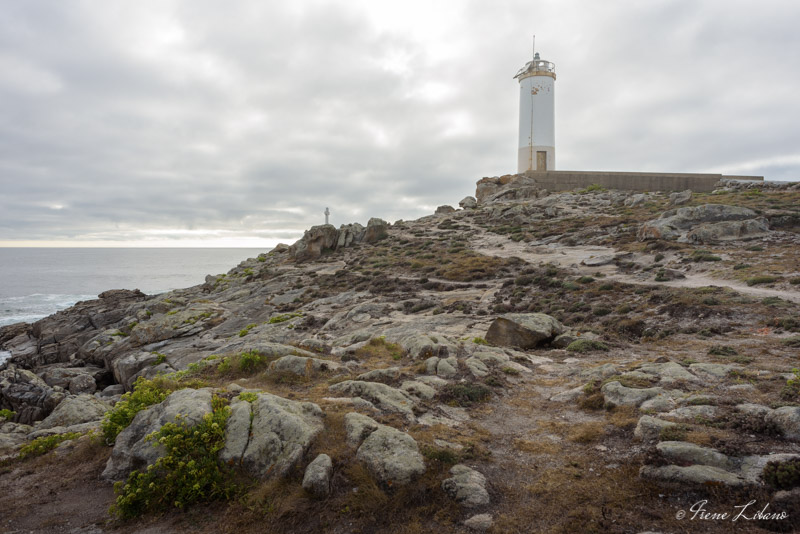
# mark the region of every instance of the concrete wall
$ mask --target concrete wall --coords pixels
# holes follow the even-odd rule
[[[680,191],[688,189],[697,192],[709,192],[715,189],[715,185],[723,178],[733,178],[747,180],[763,181],[763,176],[740,176],[732,177],[719,174],[623,172],[563,171],[529,172],[523,173],[533,178],[540,187],[553,191],[562,191],[588,187],[589,185],[596,184],[611,189],[643,191]]]

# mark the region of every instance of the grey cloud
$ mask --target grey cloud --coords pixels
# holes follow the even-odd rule
[[[542,56],[557,63],[557,150],[559,168],[613,170],[700,171],[740,168],[775,179],[800,179],[797,155],[800,75],[793,66],[792,51],[798,49],[800,10],[793,2],[767,2],[755,9],[741,2],[684,1],[611,3],[561,2],[454,3],[444,7],[430,5],[420,16],[441,16],[452,51],[444,59],[402,30],[378,31],[363,10],[350,3],[290,3],[179,1],[138,3],[12,2],[0,12],[0,65],[11,65],[19,75],[0,74],[0,239],[136,238],[137,231],[166,230],[222,230],[233,236],[264,235],[287,241],[321,219],[324,206],[331,207],[336,224],[378,216],[392,220],[425,215],[430,206],[454,202],[473,192],[476,179],[515,170],[518,90],[512,75],[528,59],[528,35],[536,30]],[[388,64],[396,57],[406,57],[405,66]]]

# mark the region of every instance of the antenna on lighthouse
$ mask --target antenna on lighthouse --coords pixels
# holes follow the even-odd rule
[[[535,33],[533,36],[532,57],[532,59],[535,58]]]

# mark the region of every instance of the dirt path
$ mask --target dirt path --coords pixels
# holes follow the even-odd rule
[[[486,255],[505,258],[518,257],[530,263],[552,263],[561,267],[574,269],[579,274],[591,274],[599,272],[611,280],[638,285],[658,285],[689,288],[712,286],[725,287],[743,294],[761,298],[777,297],[800,304],[800,291],[796,291],[750,286],[737,281],[712,277],[705,273],[684,272],[684,278],[663,282],[655,282],[652,277],[652,273],[638,274],[623,273],[612,263],[600,266],[585,266],[582,262],[604,256],[612,256],[622,252],[610,247],[594,246],[563,246],[555,244],[543,245],[532,245],[522,242],[516,242],[497,234],[484,234],[472,241],[475,251]],[[643,255],[634,254],[631,259],[635,261]]]

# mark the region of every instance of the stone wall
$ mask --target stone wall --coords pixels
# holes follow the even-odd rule
[[[720,174],[682,173],[615,172],[575,171],[547,171],[541,172],[529,171],[524,174],[535,180],[537,186],[552,191],[563,191],[582,188],[595,184],[611,189],[643,191],[682,191],[688,189],[697,192],[709,192],[717,188],[716,184],[722,179],[730,179],[763,181],[763,176],[728,176]]]

